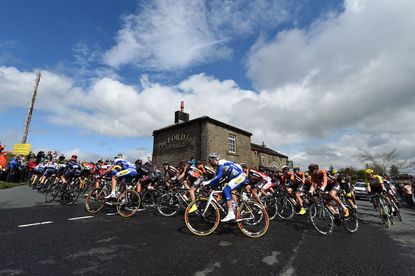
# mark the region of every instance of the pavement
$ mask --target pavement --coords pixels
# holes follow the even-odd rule
[[[351,234],[341,227],[336,227],[332,235],[325,237],[315,231],[307,217],[296,217],[289,221],[272,221],[268,233],[260,239],[251,239],[243,235],[234,224],[223,224],[212,235],[205,237],[197,237],[190,233],[185,226],[182,214],[168,218],[146,211],[138,212],[134,217],[127,219],[118,216],[113,210],[108,208],[97,214],[92,215],[85,211],[81,200],[75,206],[47,205],[43,203],[43,196],[27,187],[20,187],[10,190],[0,190],[0,275],[49,275],[53,274],[70,275],[120,274],[125,275],[324,275],[415,275],[415,240],[414,235],[415,209],[403,209],[403,222],[398,222],[389,229],[384,228],[369,201],[359,201],[360,224],[358,232]],[[25,196],[31,196],[30,202],[24,202]]]

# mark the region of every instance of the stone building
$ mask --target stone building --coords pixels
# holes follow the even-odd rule
[[[262,145],[251,143],[252,159],[253,164],[255,164],[257,168],[258,167],[262,167],[269,170],[278,170],[283,166],[289,165],[288,156],[282,154],[266,147],[264,143],[262,143]]]
[[[268,148],[251,143],[251,139],[252,133],[205,116],[189,120],[189,115],[183,112],[183,105],[182,110],[175,113],[175,124],[153,131],[154,140],[152,161],[157,166],[161,166],[164,160],[176,165],[182,160],[189,160],[193,157],[198,161],[206,162],[209,153],[216,152],[220,154],[221,158],[240,163],[246,163],[251,167],[257,167],[261,166],[268,167],[277,166],[277,170],[285,162],[287,161],[288,157],[281,154]]]

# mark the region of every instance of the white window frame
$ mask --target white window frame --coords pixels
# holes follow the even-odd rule
[[[228,136],[228,152],[234,154],[238,153],[237,152],[236,135],[230,133]]]

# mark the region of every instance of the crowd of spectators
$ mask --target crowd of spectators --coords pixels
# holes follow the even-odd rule
[[[48,151],[47,153],[40,151],[36,153],[30,152],[27,156],[19,155],[14,155],[5,151],[5,146],[0,143],[0,181],[13,182],[21,182],[29,180],[34,169],[39,163],[48,160],[54,160],[57,156],[57,152]]]

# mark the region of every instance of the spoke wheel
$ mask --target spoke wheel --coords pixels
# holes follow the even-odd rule
[[[97,188],[99,189],[95,189],[91,192],[90,192],[86,198],[85,203],[85,207],[88,212],[92,213],[96,213],[100,211],[105,205],[106,200],[105,197],[109,194],[107,190],[108,189]]]
[[[342,223],[344,227],[348,232],[353,233],[357,231],[358,229],[358,220],[354,209],[348,206],[345,207],[348,208],[349,212],[349,217],[345,218],[344,217],[343,223]]]
[[[378,209],[379,214],[382,221],[386,228],[390,228],[391,224],[389,217],[387,208],[383,203],[379,202]]]
[[[173,193],[167,193],[159,197],[157,207],[158,212],[162,215],[167,217],[175,215],[178,211],[180,206],[180,202],[178,196]]]
[[[68,186],[63,200],[63,204],[69,206],[73,205],[78,199],[80,194],[79,180],[76,181]]]
[[[159,191],[155,190],[146,190],[142,197],[142,204],[145,209],[149,211],[155,211],[157,208],[157,202],[159,197],[161,196]]]
[[[323,235],[328,235],[332,233],[334,228],[334,218],[329,209],[322,204],[320,203],[316,203],[318,204],[312,204],[309,210],[309,213],[310,219],[316,231]]]
[[[185,223],[188,229],[194,234],[201,236],[206,236],[210,234],[215,231],[219,224],[220,220],[220,214],[219,209],[213,201],[207,208],[206,213],[205,211],[207,204],[208,200],[204,198],[200,198],[195,201],[191,202],[187,207],[185,211]],[[190,211],[194,205],[196,205],[196,211],[190,212]]]
[[[241,204],[236,213],[236,219],[238,226],[243,233],[249,237],[254,238],[258,238],[264,235],[267,231],[269,227],[269,219],[268,214],[264,206],[259,203],[255,201],[249,201]]]
[[[122,195],[117,198],[116,208],[117,206],[117,212],[123,217],[130,217],[134,215],[137,211],[139,208],[141,202],[141,198],[139,194],[136,191],[132,190],[126,190],[125,192],[121,194]]]
[[[399,221],[401,222],[403,221],[402,218],[400,210],[396,203],[396,202],[393,201],[393,207],[395,210],[395,214]]]
[[[45,196],[45,201],[46,203],[50,203],[55,200],[58,195],[61,191],[61,184],[59,183],[55,183],[57,184],[52,185],[46,193]]]
[[[278,215],[278,208],[275,197],[265,197],[267,198],[263,198],[263,203],[265,207],[269,217],[269,220],[274,220]]]
[[[278,215],[281,219],[286,220],[288,220],[292,218],[295,212],[294,207],[292,203],[288,198],[284,197],[278,197],[276,203]]]

